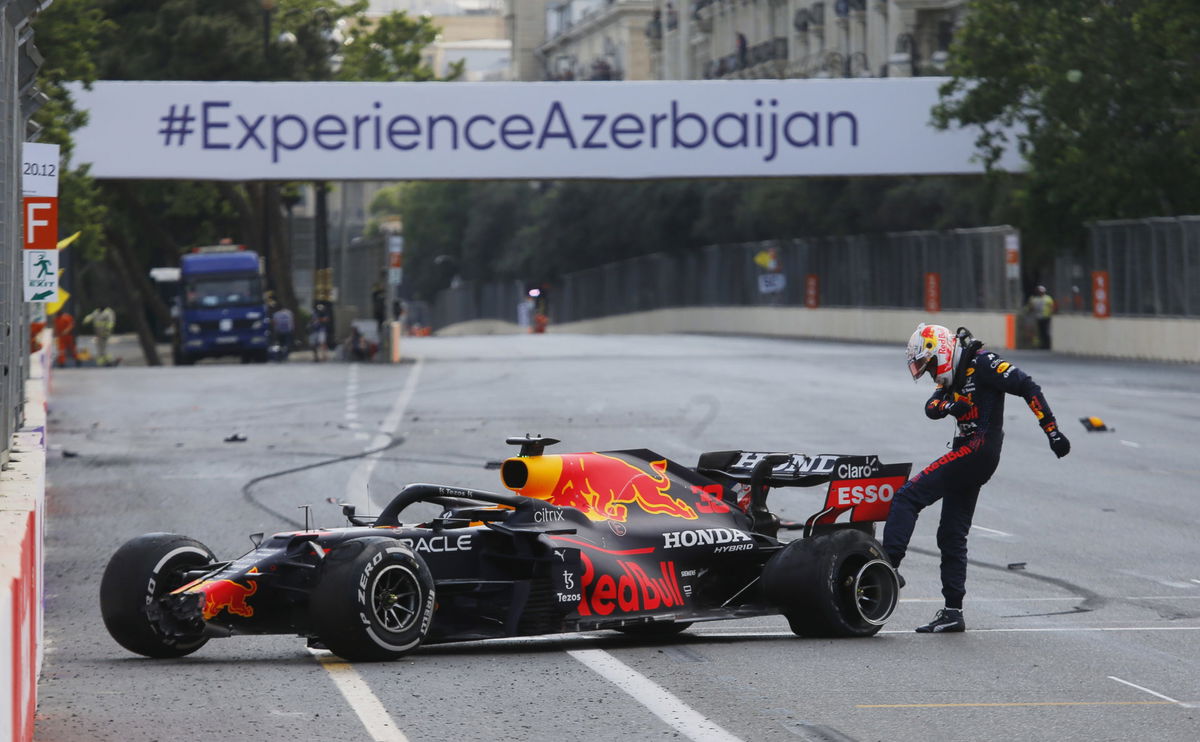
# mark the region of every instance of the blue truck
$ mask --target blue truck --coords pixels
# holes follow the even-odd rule
[[[265,301],[262,266],[258,254],[236,244],[194,248],[180,259],[180,288],[176,302],[176,330],[174,336],[173,353],[175,365],[189,365],[202,358],[239,355],[243,362],[263,362],[267,361],[270,336],[270,319]]]

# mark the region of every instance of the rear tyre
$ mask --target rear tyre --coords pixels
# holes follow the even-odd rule
[[[135,538],[120,547],[110,560],[102,577],[100,588],[100,606],[104,623],[111,636],[123,647],[135,653],[154,658],[180,657],[194,652],[207,642],[207,638],[200,634],[180,637],[165,635],[149,614],[156,609],[158,600],[185,583],[185,572],[202,568],[216,561],[215,555],[205,545],[191,538],[169,533],[150,533]]]
[[[823,536],[793,541],[771,559],[764,568],[763,582],[766,599],[782,610],[793,632],[799,635],[819,637],[863,637],[877,634],[895,608],[900,593],[897,576],[876,540],[861,530],[846,528]]]
[[[435,593],[432,575],[424,560],[408,547],[391,538],[364,538],[353,540],[336,549],[326,557],[324,571],[311,596],[310,617],[314,631],[320,642],[336,655],[350,661],[379,661],[396,659],[415,650],[427,634],[432,621],[435,604]]]
[[[680,634],[691,626],[693,622],[679,622],[658,621],[628,625],[614,628],[615,630],[628,636],[646,640],[668,638]]]

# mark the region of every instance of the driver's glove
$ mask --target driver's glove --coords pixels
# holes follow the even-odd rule
[[[1043,422],[1041,426],[1047,437],[1050,447],[1057,457],[1061,458],[1067,455],[1070,451],[1070,443],[1066,436],[1059,429],[1055,420],[1050,419]]]

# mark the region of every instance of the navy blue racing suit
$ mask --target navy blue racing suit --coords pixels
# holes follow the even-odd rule
[[[957,433],[951,445],[951,451],[933,462],[907,482],[895,495],[886,524],[882,545],[894,566],[898,567],[904,556],[921,510],[939,500],[943,501],[937,541],[941,554],[942,592],[948,608],[961,609],[964,596],[967,561],[967,538],[980,489],[990,478],[998,466],[1003,440],[1003,417],[1005,394],[1012,394],[1024,398],[1048,436],[1057,431],[1054,419],[1038,384],[1028,375],[989,351],[977,349],[957,368],[955,389],[939,387],[925,405],[926,416],[934,420],[951,415],[957,419]]]

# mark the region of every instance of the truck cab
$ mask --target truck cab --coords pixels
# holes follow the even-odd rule
[[[262,267],[258,254],[238,244],[195,248],[181,258],[179,293],[176,300],[177,322],[173,352],[176,365],[189,365],[202,357],[239,356],[243,362],[266,362],[268,355],[270,324],[264,294]]]

